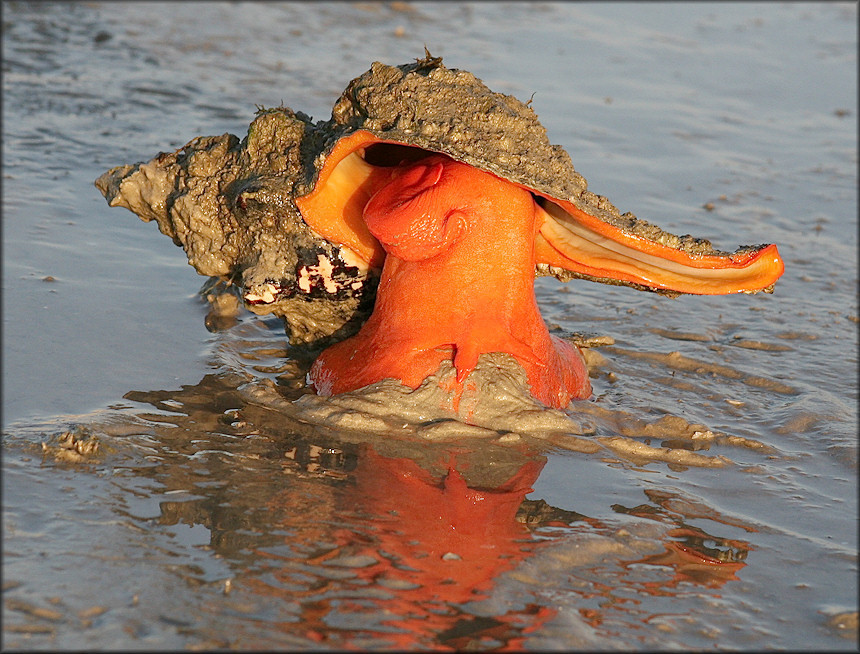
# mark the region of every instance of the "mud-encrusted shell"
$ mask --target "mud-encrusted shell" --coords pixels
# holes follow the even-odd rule
[[[585,212],[632,234],[692,254],[730,254],[714,249],[708,240],[668,233],[628,212],[623,214],[606,198],[587,190],[587,181],[575,170],[567,151],[550,143],[545,129],[529,106],[512,96],[491,91],[483,82],[467,71],[446,68],[440,59],[428,55],[412,64],[393,66],[375,62],[366,73],[351,81],[334,106],[331,119],[323,128],[330,133],[310,171],[318,171],[327,154],[340,138],[359,129],[368,131],[382,138],[441,153],[555,199],[567,200]]]
[[[363,130],[382,140],[444,154],[520,185],[544,197],[571,203],[586,213],[631,235],[692,255],[731,255],[713,249],[707,240],[670,234],[628,213],[622,214],[604,197],[588,191],[585,179],[575,170],[566,151],[549,142],[545,130],[530,107],[511,96],[493,92],[469,72],[444,67],[441,60],[426,53],[424,58],[397,67],[374,62],[367,72],[351,81],[335,104],[330,120],[313,123],[308,116],[284,107],[259,110],[244,140],[230,134],[195,138],[174,153],[161,153],[149,162],[115,167],[95,182],[111,206],[125,206],[146,221],[156,220],[160,230],[185,249],[190,264],[202,275],[218,277],[239,286],[247,308],[259,314],[273,313],[284,318],[292,344],[344,338],[357,331],[372,309],[378,276],[344,250],[310,229],[295,201],[313,192],[328,158],[341,140]],[[564,281],[577,277],[672,295],[679,293],[538,263],[536,273],[555,276]],[[757,249],[752,245],[730,256]]]
[[[239,286],[247,308],[259,314],[274,314],[283,318],[292,343],[297,344],[344,338],[355,332],[371,312],[377,280],[372,272],[364,272],[342,260],[338,247],[314,234],[301,217],[293,199],[296,185],[305,186],[310,175],[306,167],[317,155],[306,146],[317,139],[306,137],[313,127],[308,117],[283,108],[260,111],[242,142],[232,134],[196,138],[172,153],[161,153],[149,162],[116,167],[102,175],[95,183],[111,206],[125,206],[147,222],[155,220],[160,230],[185,250],[189,262],[201,275],[218,277]]]

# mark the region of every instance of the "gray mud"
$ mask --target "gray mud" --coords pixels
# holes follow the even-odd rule
[[[3,648],[8,649],[657,649],[857,649],[857,54],[855,4],[547,4],[5,3],[3,7]],[[246,312],[236,296],[215,283],[206,286],[171,241],[130,214],[107,207],[91,181],[112,166],[179,148],[196,134],[242,134],[260,107],[292,106],[324,121],[346,84],[375,61],[402,62],[421,54],[424,43],[450,67],[469,70],[494,90],[525,100],[580,172],[618,207],[677,234],[705,236],[721,249],[767,240],[778,244],[787,268],[773,295],[669,298],[588,282],[535,281],[540,308],[554,334],[594,333],[587,356],[595,397],[555,413],[518,405],[522,415],[485,416],[470,427],[444,413],[422,414],[420,397],[396,388],[403,405],[380,418],[361,409],[381,401],[376,390],[322,402],[303,384],[311,355],[291,346],[280,319]],[[344,416],[367,415],[366,425],[343,426]]]

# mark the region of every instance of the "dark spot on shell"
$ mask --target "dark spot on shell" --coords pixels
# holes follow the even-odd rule
[[[339,256],[331,257],[323,248],[308,248],[302,247],[297,249],[298,259],[295,270],[296,283],[292,290],[295,295],[311,299],[317,299],[322,298],[339,300],[361,296],[364,290],[365,276],[354,266],[348,265]],[[330,271],[322,270],[321,256],[331,267]]]

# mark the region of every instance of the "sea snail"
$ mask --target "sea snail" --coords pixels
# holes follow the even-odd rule
[[[670,234],[630,214],[621,214],[608,200],[589,191],[564,150],[551,144],[531,108],[513,97],[492,92],[470,72],[447,68],[429,54],[413,63],[396,67],[377,63],[348,85],[334,106],[331,119],[314,123],[308,116],[284,108],[260,110],[244,141],[230,135],[194,139],[175,153],[162,154],[148,163],[113,168],[95,182],[112,206],[126,206],[145,220],[153,220],[187,252],[190,262],[201,274],[218,276],[241,286],[249,310],[283,316],[293,343],[336,342],[321,353],[309,372],[309,381],[322,396],[352,390],[389,377],[415,388],[447,359],[454,362],[458,395],[482,353],[507,352],[526,370],[533,396],[548,406],[561,407],[592,392],[579,348],[550,335],[538,311],[533,288],[534,275],[552,275],[564,281],[580,278],[672,295],[770,292],[785,268],[775,245],[744,246],[732,253],[715,250],[707,240]]]

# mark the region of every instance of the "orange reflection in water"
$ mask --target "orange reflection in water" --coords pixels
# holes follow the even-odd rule
[[[208,375],[199,385],[129,396],[171,413],[144,416],[170,425],[150,436],[160,446],[159,466],[144,465],[137,474],[157,479],[167,490],[191,488],[197,499],[161,501],[161,525],[201,524],[211,531],[210,548],[234,567],[233,587],[251,590],[260,600],[241,605],[242,592],[235,598],[245,624],[277,625],[287,644],[330,648],[519,649],[536,633],[555,631],[550,642],[568,644],[563,627],[575,612],[593,629],[594,641],[570,635],[570,643],[617,643],[652,637],[654,623],[668,629],[696,622],[687,598],[716,593],[727,583],[739,578],[752,544],[709,534],[698,526],[755,533],[757,529],[739,517],[721,513],[700,498],[670,487],[643,488],[647,501],[635,507],[610,505],[624,520],[599,520],[551,506],[542,500],[524,500],[545,464],[543,455],[482,443],[470,451],[465,444],[390,439],[364,445],[335,433],[320,434],[285,415],[256,404],[241,405],[242,430],[254,438],[223,438],[224,408],[242,404],[233,387],[222,378]],[[242,456],[197,457],[203,451],[242,452]],[[571,482],[588,493],[587,480]],[[499,578],[516,569],[517,574],[498,584]]]
[[[526,635],[556,614],[552,609],[535,605],[488,619],[466,613],[456,605],[486,598],[495,578],[532,555],[542,542],[533,539],[528,528],[517,519],[517,513],[545,463],[544,457],[528,458],[510,478],[493,488],[472,488],[466,481],[467,466],[452,455],[445,474],[437,478],[411,459],[383,457],[366,445],[361,450],[351,484],[345,484],[342,493],[332,498],[340,510],[359,517],[364,527],[357,531],[335,526],[335,520],[322,519],[299,537],[304,541],[330,539],[336,546],[304,561],[305,565],[343,571],[348,580],[322,579],[309,589],[285,590],[294,585],[295,570],[288,566],[274,573],[280,584],[266,584],[256,579],[257,590],[301,602],[301,635],[317,642],[348,648],[361,623],[377,625],[366,629],[398,648],[460,649],[481,641],[493,644],[493,649],[519,650]],[[348,636],[330,626],[333,612],[351,614],[355,625]],[[385,599],[368,602],[362,588],[384,589]],[[295,509],[295,497],[273,498],[273,509],[283,511],[276,503],[282,498]],[[359,591],[348,597],[342,592],[347,585]]]
[[[534,603],[508,607],[489,618],[469,613],[467,603],[489,598],[496,580],[548,546],[575,549],[576,531],[564,530],[545,540],[534,539],[521,514],[524,501],[545,464],[545,458],[524,456],[518,468],[502,484],[470,484],[471,472],[483,465],[474,454],[461,458],[446,451],[445,473],[432,473],[411,458],[382,456],[369,446],[362,445],[355,466],[339,485],[315,485],[317,506],[309,506],[292,487],[272,498],[270,507],[291,534],[287,544],[295,551],[308,554],[300,558],[259,552],[277,564],[266,581],[261,577],[244,581],[261,593],[283,599],[296,619],[281,623],[284,631],[327,647],[342,649],[373,647],[451,650],[476,648],[506,651],[523,649],[528,638],[559,613],[555,604],[547,605],[536,597]],[[561,582],[564,606],[575,611],[594,629],[614,632],[620,619],[634,629],[654,618],[663,619],[656,606],[642,602],[646,596],[664,598],[674,608],[690,590],[682,584],[715,589],[738,577],[750,544],[716,537],[685,523],[681,506],[689,517],[702,514],[702,507],[674,496],[672,502],[649,496],[651,503],[629,509],[615,505],[615,511],[668,524],[662,539],[665,551],[635,560],[584,560],[561,573],[577,583]],[[538,523],[569,526],[574,519],[592,537],[604,540],[607,554],[613,550],[617,527],[568,512],[564,520],[554,522],[550,511]],[[713,511],[707,518],[723,522]]]
[[[737,572],[746,566],[745,560],[752,547],[749,542],[713,536],[700,528],[688,525],[685,520],[702,519],[743,529],[748,532],[756,532],[755,528],[740,521],[723,515],[714,509],[698,501],[665,490],[645,489],[645,495],[654,503],[630,508],[614,505],[613,509],[618,512],[663,522],[674,523],[677,527],[668,531],[664,543],[665,551],[636,561],[629,561],[627,565],[640,564],[672,567],[674,574],[671,579],[644,586],[651,592],[665,594],[667,589],[676,587],[682,581],[713,588],[719,588],[728,581],[738,579]]]
[[[666,552],[652,555],[631,563],[666,566],[673,568],[674,572],[673,579],[659,582],[660,592],[665,592],[665,588],[673,588],[682,582],[689,582],[704,586],[715,588],[720,587],[729,581],[738,579],[736,573],[747,565],[744,560],[750,548],[749,544],[742,541],[714,538],[701,530],[688,527],[682,527],[668,532],[665,543]]]
[[[677,628],[670,623],[695,624],[699,618],[691,613],[686,598],[690,592],[697,597],[703,588],[718,589],[730,581],[738,579],[737,573],[747,565],[745,559],[752,547],[748,542],[715,537],[699,528],[684,523],[685,515],[667,509],[663,501],[655,505],[646,504],[631,508],[613,505],[614,511],[673,525],[661,538],[664,551],[634,560],[622,560],[617,567],[601,568],[600,581],[594,580],[583,594],[579,613],[588,625],[597,629],[608,628],[609,634],[617,633],[619,620],[627,625],[633,635],[644,624],[661,623],[670,632]],[[724,519],[712,510],[708,519],[754,531],[751,527]],[[593,570],[584,569],[583,576],[593,575]],[[660,492],[660,500],[670,494]],[[712,591],[713,598],[721,596]],[[653,501],[652,493],[645,491]],[[646,602],[645,597],[655,598]]]
[[[517,511],[546,461],[527,461],[514,476],[498,487],[490,489],[470,488],[452,459],[444,479],[436,479],[410,459],[385,459],[369,449],[361,459],[357,473],[356,497],[363,508],[376,517],[374,521],[379,530],[378,548],[397,556],[398,565],[387,572],[400,580],[420,585],[426,598],[442,598],[451,602],[464,602],[475,598],[475,591],[486,588],[496,575],[515,566],[531,548],[528,530],[515,520]]]

